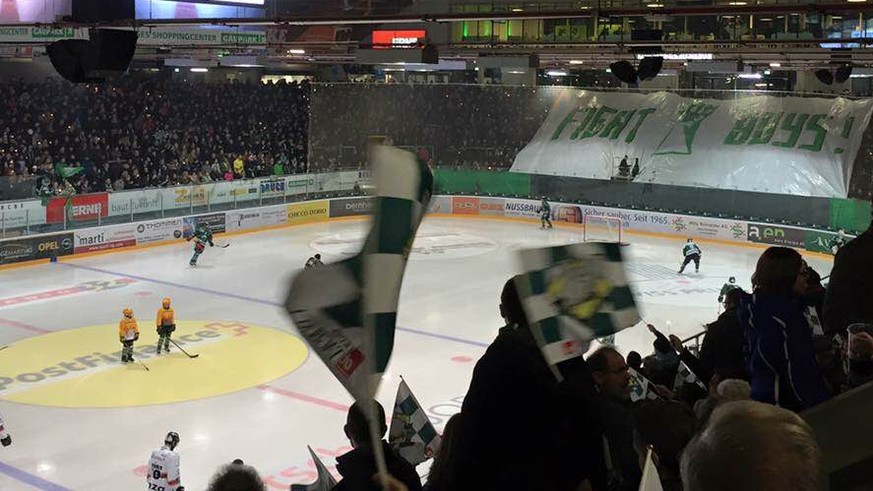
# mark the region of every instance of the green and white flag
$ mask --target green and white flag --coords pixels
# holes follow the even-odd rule
[[[629,383],[630,389],[630,398],[631,402],[636,402],[644,400],[657,400],[662,398],[654,392],[652,382],[650,381],[643,375],[631,368],[628,369],[630,379]]]
[[[619,243],[583,243],[539,249],[524,250],[520,252],[523,274],[517,275],[514,279],[530,328],[554,374],[561,381],[561,376],[555,365],[563,361],[583,355],[588,349],[591,340],[610,335],[638,323],[640,318],[634,297],[629,286]]]
[[[301,334],[337,378],[358,402],[372,400],[392,353],[400,289],[407,261],[416,232],[427,210],[433,188],[433,176],[428,166],[409,152],[386,146],[375,146],[372,152],[373,170],[376,185],[373,206],[372,226],[360,253],[350,258],[318,268],[305,269],[294,277],[286,302],[286,308]]]
[[[707,391],[707,385],[701,381],[697,375],[692,372],[685,362],[680,361],[679,366],[674,383],[674,389],[677,390],[684,384],[695,384]]]
[[[302,484],[292,484],[289,491],[329,491],[337,485],[337,481],[333,477],[322,462],[309,446],[307,447],[317,471],[317,479],[314,483],[306,485]]]
[[[407,385],[405,380],[401,380],[396,397],[393,416],[389,433],[389,443],[394,450],[409,463],[415,466],[433,457],[439,449],[441,439],[427,415]]]

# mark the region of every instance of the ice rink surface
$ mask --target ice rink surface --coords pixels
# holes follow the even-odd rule
[[[10,345],[0,353],[0,410],[14,439],[13,447],[0,448],[0,490],[145,490],[144,469],[151,451],[160,446],[166,431],[179,431],[182,481],[188,490],[203,491],[216,467],[239,457],[259,470],[270,489],[287,489],[291,483],[307,483],[316,479],[307,444],[332,468],[335,456],[350,449],[342,431],[350,398],[320,360],[299,342],[294,328],[281,308],[290,276],[316,251],[329,263],[357,250],[367,222],[354,220],[286,228],[224,238],[218,235],[216,242],[231,242],[229,249],[208,248],[196,269],[187,267],[192,247],[185,243],[68,260],[64,262],[0,271],[0,345]],[[399,379],[403,376],[440,431],[449,415],[458,411],[475,363],[502,325],[497,308],[501,286],[518,268],[515,250],[583,241],[581,227],[541,230],[533,223],[457,218],[427,218],[422,226],[403,282],[394,354],[378,397],[390,414]],[[762,249],[701,243],[703,258],[700,274],[676,275],[684,240],[625,234],[627,265],[645,319],[669,334],[688,338],[717,317],[717,293],[732,274],[745,289]],[[181,326],[175,336],[188,336],[183,347],[202,356],[191,360],[175,350],[170,356],[139,352],[149,371],[137,364],[122,366],[111,358],[118,349],[117,324],[124,306],[134,310],[143,334],[139,347],[153,344],[155,312],[164,296],[171,297]],[[619,350],[651,353],[653,338],[641,324],[616,335]],[[831,262],[818,256],[806,259],[823,276],[830,273]]]

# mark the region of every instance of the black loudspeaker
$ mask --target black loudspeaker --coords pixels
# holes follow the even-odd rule
[[[126,31],[106,29],[92,29],[89,34],[90,40],[62,40],[54,42],[47,47],[47,52],[54,68],[64,78],[75,83],[97,83],[123,75],[127,70],[131,62],[136,49],[137,34],[133,31]]]
[[[611,71],[613,75],[623,82],[632,85],[636,85],[638,81],[637,72],[633,65],[627,61],[622,60],[613,63],[609,65]]]
[[[826,85],[832,85],[834,80],[833,74],[828,70],[823,69],[819,69],[814,72],[814,74],[818,80],[822,83]]]
[[[135,17],[135,0],[72,0],[72,21],[84,23],[121,20],[133,20]]]
[[[657,56],[652,57],[645,57],[640,61],[637,72],[638,76],[641,81],[651,79],[657,76],[661,69],[663,64],[663,57]]]
[[[437,46],[433,44],[426,44],[422,49],[422,63],[427,64],[439,64],[439,52]]]
[[[842,65],[836,69],[834,76],[834,81],[837,83],[842,83],[848,80],[851,76],[853,67],[850,65]]]

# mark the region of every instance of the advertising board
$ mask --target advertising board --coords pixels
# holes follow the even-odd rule
[[[121,225],[78,230],[74,231],[74,253],[76,254],[134,246],[137,243],[134,223]]]
[[[329,202],[326,200],[315,201],[291,204],[287,206],[287,223],[292,224],[298,224],[325,221],[329,218]]]
[[[65,219],[64,215],[67,214],[67,219],[74,221],[82,221],[95,220],[99,217],[104,217],[108,216],[109,209],[108,202],[108,193],[96,193],[94,194],[76,195],[69,198],[65,197],[52,198],[49,202],[46,211],[46,219],[47,223],[63,223]]]
[[[159,220],[137,223],[135,226],[135,235],[136,243],[140,245],[175,239],[181,239],[183,236],[183,220],[178,218]]]
[[[357,198],[339,199],[330,200],[330,218],[338,217],[351,216],[367,215],[372,213],[374,202],[372,198],[368,197],[355,197]]]

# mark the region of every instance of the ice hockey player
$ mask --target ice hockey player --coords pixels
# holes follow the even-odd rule
[[[548,202],[544,197],[541,202],[540,212],[541,216],[541,228],[545,229],[547,224],[549,228],[553,228],[550,218],[551,214],[550,204]]]
[[[171,351],[169,347],[171,335],[176,329],[174,311],[170,306],[171,302],[169,297],[162,299],[162,306],[157,310],[156,325],[157,333],[159,337],[157,345],[157,355],[161,354],[162,349],[168,353]]]
[[[9,447],[12,443],[12,438],[6,430],[4,421],[1,414],[0,416],[0,443],[4,447]]]
[[[695,264],[695,272],[699,273],[700,260],[702,252],[698,245],[694,242],[692,238],[689,238],[683,248],[684,260],[677,274],[682,274],[686,266],[693,260]]]
[[[119,323],[119,339],[123,346],[122,350],[121,363],[133,363],[133,348],[134,342],[138,340],[139,334],[137,323],[133,316],[133,310],[126,307],[123,311],[123,317]]]
[[[844,229],[839,229],[836,237],[834,237],[830,243],[830,249],[833,255],[836,255],[839,250],[848,242]]]
[[[179,443],[180,438],[177,432],[169,432],[166,436],[163,447],[152,452],[147,471],[147,482],[149,486],[149,490],[182,491],[186,488],[180,484],[180,459],[178,454],[174,450]]]
[[[718,298],[718,302],[719,304],[723,303],[724,299],[728,292],[729,292],[740,287],[736,283],[736,278],[732,276],[728,278],[728,282],[724,284],[720,291]]]
[[[305,265],[305,269],[309,269],[310,268],[319,266],[323,266],[325,264],[321,261],[321,257],[320,254],[315,254],[314,256],[309,258],[306,263]]]
[[[199,225],[192,236],[187,239],[188,241],[193,240],[195,241],[194,253],[189,263],[190,266],[196,266],[199,257],[205,249],[205,245],[208,243],[210,247],[214,247],[212,232],[207,224],[205,223]]]

